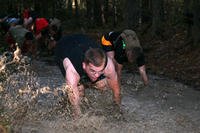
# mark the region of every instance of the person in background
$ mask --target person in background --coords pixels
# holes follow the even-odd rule
[[[14,27],[14,25],[10,27],[10,28],[7,34],[7,38],[8,38],[13,41],[8,41],[8,42],[10,46],[11,48],[12,46],[13,52],[16,48],[16,43],[18,47],[19,46],[20,49],[23,55],[28,55],[35,56],[36,52],[36,44],[34,42],[34,35],[20,24],[16,24]]]
[[[120,95],[120,88],[116,71],[114,65],[112,61],[109,57],[107,57],[105,53],[100,47],[100,45],[91,40],[88,36],[80,34],[74,34],[76,35],[71,35],[62,37],[58,42],[56,46],[55,51],[56,61],[66,81],[68,97],[71,104],[73,108],[73,112],[74,118],[77,118],[81,113],[80,102],[80,98],[83,93],[84,95],[84,86],[83,86],[87,81],[92,83],[97,89],[101,89],[106,86],[107,88],[107,86],[112,89],[113,93],[113,98],[116,104],[120,105],[121,100]],[[101,77],[105,77],[102,80]]]
[[[37,40],[40,39],[40,38],[48,35],[49,22],[48,21],[46,18],[36,18],[35,22],[34,23],[34,28],[33,29]]]
[[[101,39],[101,44],[103,48],[106,52],[108,57],[110,57],[113,61],[115,65],[116,70],[120,79],[121,75],[121,72],[123,67],[123,63],[127,62],[132,63],[136,61],[137,67],[138,65],[139,72],[144,83],[146,86],[148,83],[148,79],[145,68],[145,59],[142,47],[141,46],[138,38],[136,34],[133,30],[127,29],[125,31],[119,32],[114,31],[104,34]]]
[[[48,50],[49,36],[49,23],[47,19],[45,18],[36,18],[35,21],[32,22],[31,30],[34,34],[37,44],[37,51],[39,54],[43,54]]]
[[[19,24],[17,23],[21,21],[21,19],[15,15],[8,15],[0,19],[0,28],[2,35],[5,35],[8,31],[11,26],[16,26],[14,25]]]
[[[51,18],[49,21],[49,41],[48,48],[49,52],[53,53],[54,51],[54,47],[55,49],[56,44],[60,39],[62,36],[61,20],[60,20],[56,18]]]
[[[40,17],[39,16],[37,12],[31,7],[29,8],[30,7],[25,7],[22,14],[23,22],[23,26],[27,29],[31,31],[32,29],[33,31],[33,23],[35,22],[36,18]]]
[[[51,18],[49,21],[49,32],[50,36],[52,39],[53,40],[58,41],[62,36],[62,35],[61,20],[60,20],[56,18]]]
[[[28,7],[25,7],[22,13],[22,17],[24,22],[24,26],[26,27],[28,20],[30,16],[30,11]]]

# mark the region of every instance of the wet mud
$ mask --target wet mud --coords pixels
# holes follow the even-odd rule
[[[49,61],[43,60],[39,61],[34,60],[29,63],[15,63],[7,65],[1,72],[0,95],[0,125],[8,131],[6,132],[21,133],[76,133],[74,132],[83,133],[120,133],[124,132],[129,133],[171,133],[175,132],[186,133],[199,133],[200,129],[200,91],[196,91],[191,87],[167,78],[153,75],[149,75],[150,83],[148,86],[144,86],[137,72],[131,74],[129,70],[124,70],[122,76],[122,84],[121,89],[122,103],[120,109],[113,103],[111,90],[100,91],[93,88],[87,88],[85,91],[85,97],[83,97],[81,106],[82,110],[82,114],[80,118],[76,120],[72,119],[71,107],[67,99],[66,93],[63,89],[65,85],[65,81],[60,71],[53,61]]]

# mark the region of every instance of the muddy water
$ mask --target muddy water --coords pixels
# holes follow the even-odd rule
[[[171,133],[175,132],[186,133],[200,133],[200,92],[196,91],[188,86],[182,84],[163,77],[158,77],[153,75],[149,75],[150,82],[149,86],[144,86],[138,74],[129,73],[124,70],[122,76],[122,104],[120,109],[113,104],[111,91],[109,89],[102,92],[92,88],[87,88],[85,91],[85,96],[82,100],[82,116],[77,120],[73,120],[71,116],[71,108],[63,90],[64,84],[64,79],[59,70],[55,64],[42,61],[33,61],[31,65],[24,65],[16,72],[12,72],[1,85],[0,100],[1,117],[8,121],[9,125],[5,126],[10,132],[19,133],[72,133],[76,132],[81,133],[120,133],[124,132],[129,133]]]

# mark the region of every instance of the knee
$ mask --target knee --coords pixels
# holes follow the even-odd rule
[[[78,88],[80,98],[81,97],[85,96],[84,95],[84,88],[85,90],[84,85],[79,85]]]
[[[106,78],[102,79],[96,82],[94,85],[95,88],[101,90],[106,90],[108,86],[108,84]]]

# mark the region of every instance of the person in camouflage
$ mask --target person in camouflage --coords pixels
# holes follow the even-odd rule
[[[34,38],[33,34],[21,25],[17,25],[15,26],[10,27],[10,28],[7,34],[8,38],[12,38],[13,41],[8,43],[12,43],[8,45],[15,47],[13,48],[16,49],[16,42],[17,44],[21,50],[22,52],[22,54],[28,54],[35,55],[36,53],[36,44],[34,42]]]
[[[142,47],[141,46],[138,38],[136,34],[133,30],[127,29],[120,32],[113,31],[105,34],[104,34],[101,39],[101,44],[103,48],[106,52],[109,57],[112,58],[113,61],[115,65],[115,67],[119,77],[121,77],[121,72],[123,67],[123,63],[128,62],[133,63],[135,60],[139,70],[139,72],[145,85],[149,84],[148,83],[148,79],[145,68],[145,59]]]

